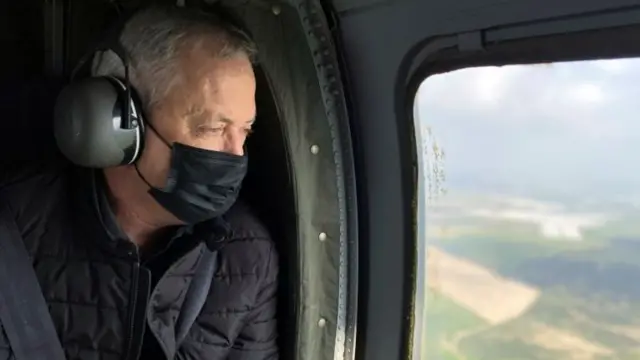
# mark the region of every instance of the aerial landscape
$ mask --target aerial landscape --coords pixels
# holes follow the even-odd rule
[[[550,359],[586,360],[597,359],[640,359],[640,286],[635,285],[640,273],[637,256],[640,251],[640,224],[631,220],[639,215],[637,211],[622,209],[616,214],[585,213],[581,214],[563,214],[560,209],[518,199],[493,199],[478,197],[469,197],[448,202],[431,211],[436,214],[427,221],[427,242],[428,282],[426,331],[428,343],[426,359]],[[474,203],[483,207],[475,210]]]
[[[420,188],[422,192],[419,233],[426,242],[421,248],[426,261],[425,292],[422,325],[421,360],[623,360],[640,359],[640,173],[631,165],[640,141],[640,132],[635,131],[637,107],[618,90],[624,85],[627,92],[633,87],[621,74],[640,75],[640,61],[622,60],[618,64],[590,62],[559,64],[541,68],[533,66],[494,68],[492,74],[511,72],[498,88],[479,88],[479,95],[489,91],[482,104],[455,106],[447,97],[447,91],[459,93],[475,87],[463,81],[487,81],[492,76],[471,76],[474,69],[465,70],[467,75],[442,74],[431,89],[421,89],[418,99],[427,99],[430,93],[439,96],[419,103],[423,149]],[[533,100],[530,93],[517,90],[540,81],[539,96],[547,100]],[[572,96],[584,103],[578,107],[560,96],[559,89],[576,90]],[[604,117],[615,104],[617,118]],[[585,113],[584,123],[574,118]]]

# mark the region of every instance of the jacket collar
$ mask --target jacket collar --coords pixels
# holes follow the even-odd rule
[[[75,196],[75,200],[78,204],[78,221],[83,222],[88,229],[93,229],[91,236],[99,241],[101,246],[105,246],[111,250],[119,253],[124,250],[128,253],[132,246],[130,241],[119,225],[115,215],[108,200],[108,187],[102,171],[97,169],[77,168],[74,187],[78,189]],[[214,219],[194,225],[176,227],[175,231],[165,245],[169,245],[175,239],[180,238],[193,243],[194,247],[198,243],[204,241],[210,250],[220,250],[232,235],[230,226],[222,216]],[[104,230],[98,237],[95,233],[95,228]]]

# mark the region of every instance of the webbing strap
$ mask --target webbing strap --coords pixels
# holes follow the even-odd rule
[[[5,202],[0,198],[0,321],[6,332],[12,350],[16,360],[64,360],[65,356],[44,298],[34,269],[15,221]]]
[[[187,291],[186,298],[182,306],[182,309],[176,325],[176,348],[177,350],[184,339],[195,321],[206,301],[217,264],[217,252],[210,250],[205,246],[203,255],[198,265],[198,268],[190,285]]]

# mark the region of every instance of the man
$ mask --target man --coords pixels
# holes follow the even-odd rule
[[[125,25],[118,38],[129,58],[131,83],[141,101],[147,124],[142,155],[134,164],[94,170],[63,163],[50,165],[8,182],[0,189],[0,198],[11,211],[29,253],[67,359],[97,360],[116,359],[276,359],[276,299],[278,256],[264,227],[239,202],[222,216],[218,213],[234,202],[236,193],[224,192],[225,205],[215,210],[196,198],[204,183],[233,176],[241,181],[246,167],[244,144],[255,117],[255,80],[251,62],[255,46],[238,30],[226,23],[188,10],[176,8],[153,8],[137,13]],[[216,250],[217,266],[205,303],[183,341],[175,338],[190,284],[206,249]],[[92,75],[124,77],[123,63],[112,51],[97,54],[93,63]],[[182,189],[182,197],[162,192],[169,180],[177,176],[192,183],[192,187]],[[0,359],[13,359],[4,329],[0,328]],[[200,161],[196,169],[182,171],[193,164],[187,162],[195,158]]]

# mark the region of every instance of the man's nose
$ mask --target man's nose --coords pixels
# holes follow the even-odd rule
[[[226,140],[225,145],[224,152],[240,156],[244,155],[244,144],[246,139],[246,135],[243,130],[239,131],[235,130],[230,132],[229,132],[228,136]]]

